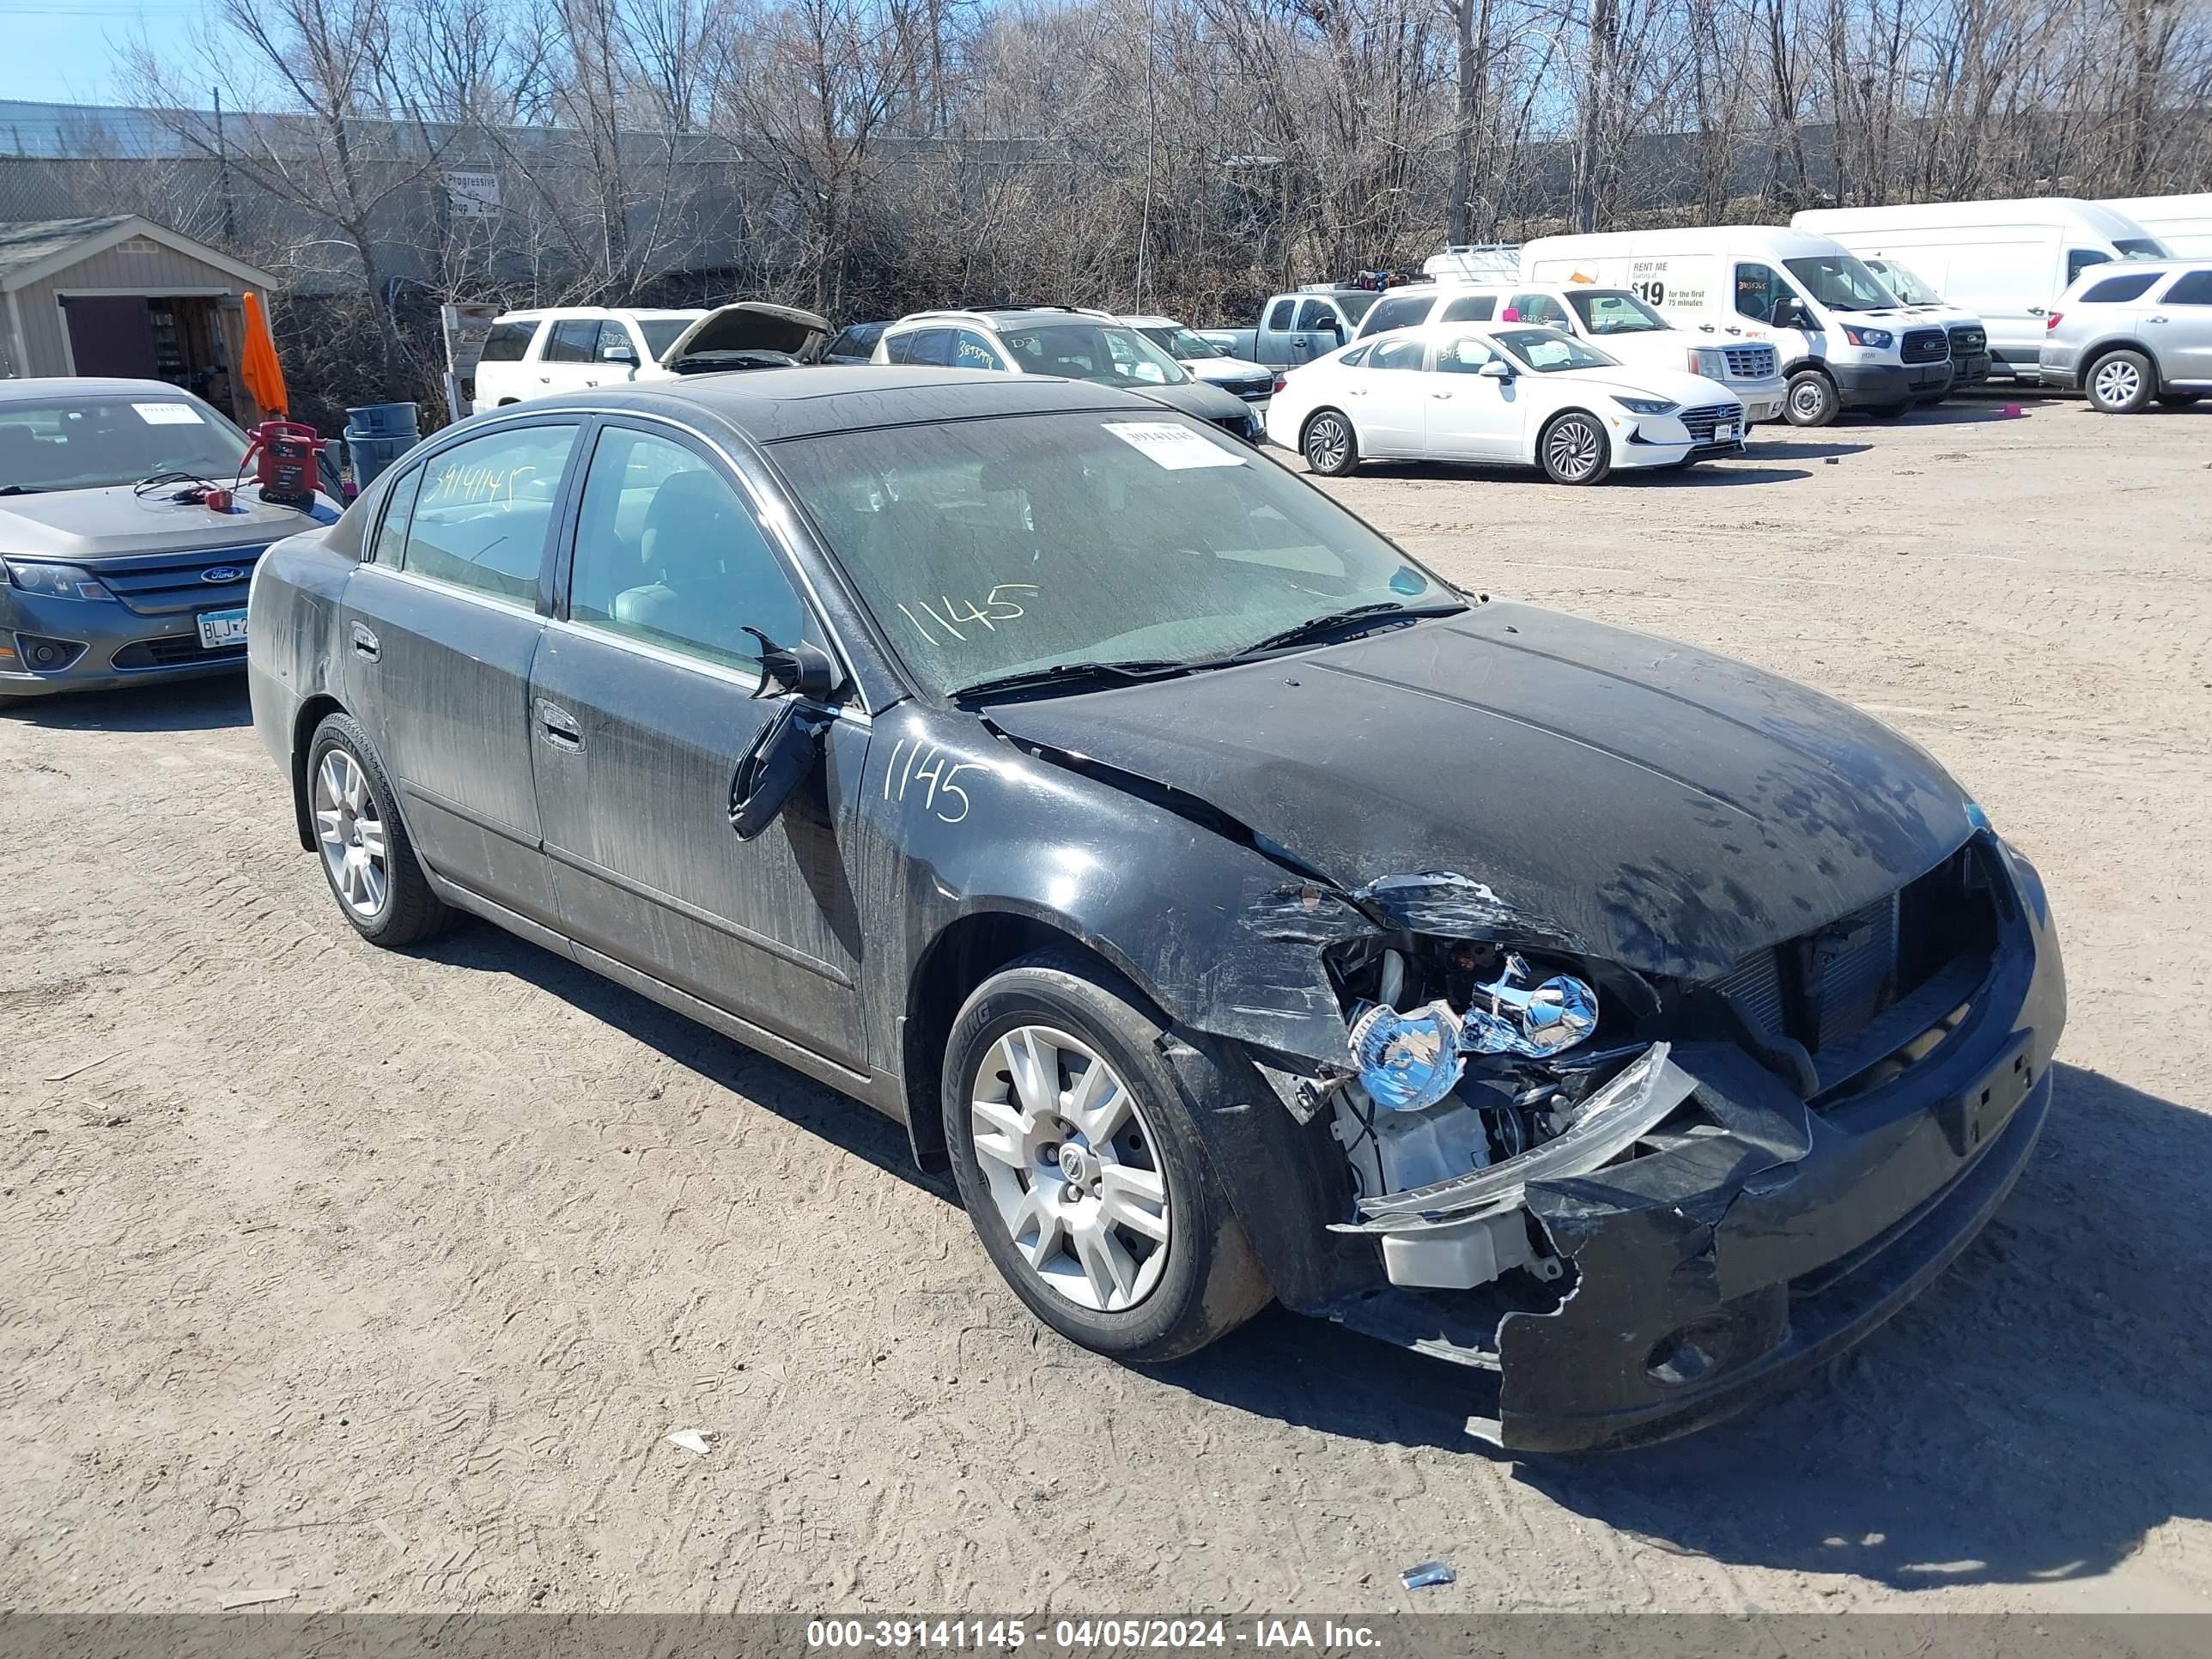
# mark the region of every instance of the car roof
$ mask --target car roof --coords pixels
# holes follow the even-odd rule
[[[199,402],[195,394],[167,381],[127,378],[56,376],[0,380],[0,403],[43,402],[64,396],[191,398]]]
[[[892,327],[928,325],[972,324],[994,330],[1080,319],[1121,325],[1125,320],[1101,309],[1061,305],[1034,305],[1030,306],[933,309],[905,314]]]
[[[1125,410],[1161,414],[1161,404],[1112,388],[1054,376],[896,365],[842,366],[827,365],[731,372],[640,383],[530,401],[498,412],[501,416],[549,414],[580,409],[629,409],[681,419],[688,410],[706,410],[761,443],[845,430],[1077,410]]]
[[[672,308],[640,307],[611,307],[578,306],[532,308],[502,313],[494,320],[498,323],[542,321],[548,319],[600,319],[625,317],[643,319],[697,319],[708,314],[712,307]]]

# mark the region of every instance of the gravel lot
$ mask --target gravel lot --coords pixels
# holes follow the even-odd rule
[[[1649,1452],[1570,1463],[1520,1463],[1468,1441],[1454,1370],[1278,1312],[1165,1373],[1121,1370],[1052,1338],[1001,1288],[946,1192],[916,1182],[892,1125],[549,955],[476,924],[410,957],[357,944],[294,838],[281,781],[251,735],[241,684],[61,702],[0,715],[0,1607],[203,1610],[260,1591],[303,1608],[942,1609],[2212,1609],[2211,1028],[2198,997],[2211,972],[2212,410],[2111,420],[2056,400],[2006,419],[1994,402],[1810,434],[1765,428],[1744,460],[1578,492],[1517,476],[1388,468],[1334,488],[1456,579],[1743,655],[1862,704],[1925,743],[2045,871],[2065,937],[2074,996],[2051,1133],[2002,1216],[1933,1291],[1824,1379],[1737,1423]],[[1457,1567],[1455,1587],[1408,1595],[1397,1570],[1436,1557]],[[703,1458],[663,1442],[687,1427],[719,1437]]]

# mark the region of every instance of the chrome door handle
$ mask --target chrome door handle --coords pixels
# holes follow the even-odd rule
[[[2148,322],[2155,324],[2165,324],[2168,319],[2164,314],[2154,314],[2146,319]]]
[[[2028,307],[2026,311],[2026,314],[2029,316],[2040,317],[2046,314],[2045,308],[2039,307]]]
[[[540,733],[550,744],[567,749],[580,749],[582,745],[582,736],[580,724],[570,712],[543,698],[536,700]]]
[[[1449,400],[1454,394],[1449,391],[1431,392],[1431,397],[1436,400]]]
[[[380,656],[380,645],[376,635],[362,623],[356,621],[350,623],[349,631],[352,648],[357,655],[369,661],[377,661]]]

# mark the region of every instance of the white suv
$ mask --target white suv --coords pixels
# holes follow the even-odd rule
[[[471,408],[477,411],[599,386],[726,369],[786,365],[813,360],[829,333],[827,320],[811,312],[757,301],[743,301],[711,310],[567,307],[507,313],[495,320],[474,374]]]

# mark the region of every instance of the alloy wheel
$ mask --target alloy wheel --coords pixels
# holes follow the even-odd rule
[[[1133,1094],[1109,1063],[1085,1042],[1051,1027],[1023,1024],[1006,1033],[988,1050],[970,1088],[969,1133],[994,1206],[1019,1255],[1045,1285],[1085,1310],[1119,1312],[1138,1306],[1157,1288],[1168,1261],[1170,1224],[1167,1187],[1152,1131]]]
[[[343,747],[326,750],[317,770],[314,791],[314,820],[319,847],[333,889],[343,903],[362,920],[373,919],[385,908],[390,891],[387,836],[380,810],[358,758]]]
[[[2142,386],[2142,375],[2134,363],[2124,358],[2110,358],[2097,368],[2094,377],[2094,387],[2099,399],[2107,404],[2120,408],[2130,404],[2140,395]]]
[[[1317,418],[1308,429],[1305,448],[1306,459],[1315,471],[1328,473],[1342,466],[1348,453],[1350,434],[1343,421],[1338,416],[1327,415]]]
[[[1600,434],[1586,421],[1572,417],[1556,422],[1545,438],[1547,464],[1556,477],[1575,483],[1587,477],[1595,470],[1601,459],[1602,441]]]

